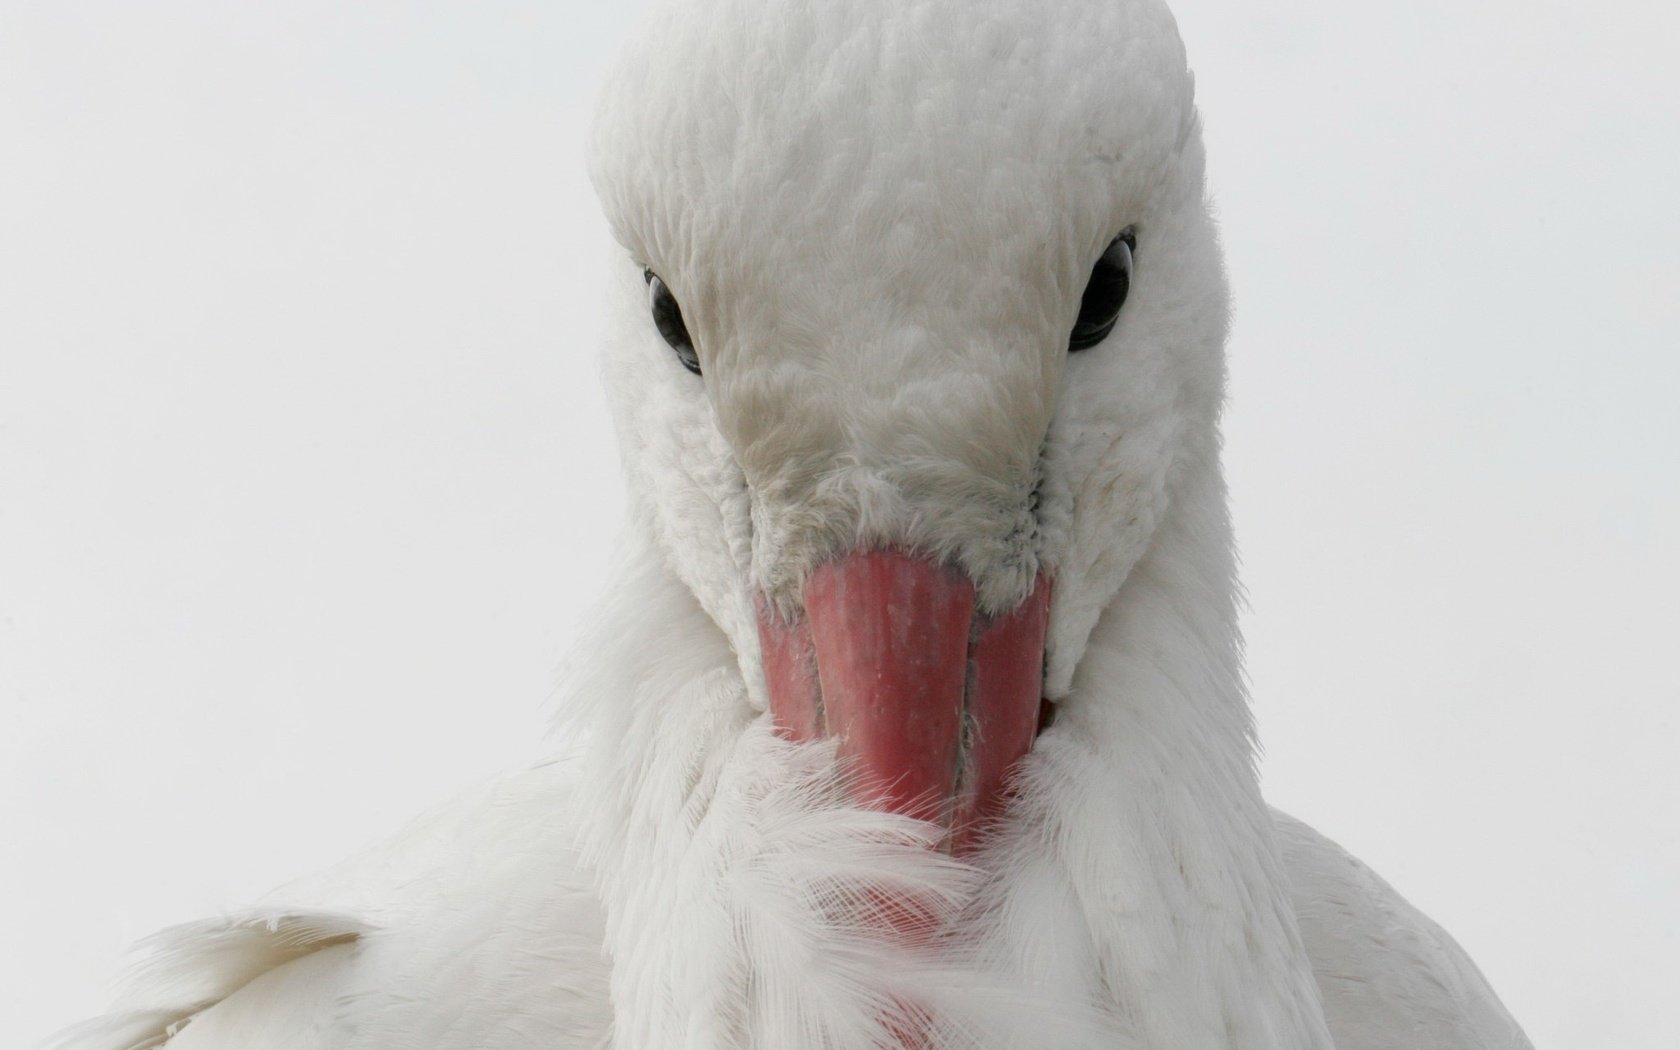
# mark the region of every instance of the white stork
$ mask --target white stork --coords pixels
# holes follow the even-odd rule
[[[1197,1050],[1518,1048],[1529,1044],[1460,948],[1357,861],[1261,800],[1240,662],[1235,571],[1218,448],[1227,300],[1188,68],[1171,16],[1156,0],[676,0],[649,17],[603,93],[592,171],[616,236],[606,370],[632,502],[619,569],[560,716],[558,756],[429,815],[380,848],[234,916],[163,933],[117,1009],[64,1037],[74,1050],[669,1050],[673,1048],[1075,1048]]]

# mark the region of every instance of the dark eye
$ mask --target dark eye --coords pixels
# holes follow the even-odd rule
[[[1133,270],[1133,254],[1136,248],[1135,233],[1128,228],[1112,242],[1094,267],[1083,296],[1078,317],[1069,338],[1070,353],[1083,350],[1101,343],[1115,326],[1128,294]]]
[[[663,280],[650,270],[644,270],[644,278],[649,288],[649,301],[652,318],[660,334],[675,352],[680,362],[695,375],[701,374],[701,366],[691,337],[686,327],[679,304]]]

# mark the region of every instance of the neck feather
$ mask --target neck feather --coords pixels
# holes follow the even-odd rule
[[[736,654],[647,538],[632,539],[583,676],[561,710],[562,733],[599,797],[588,800],[580,827],[607,913],[617,1047],[890,1046],[908,1024],[930,1031],[929,1046],[970,1048],[1024,1046],[1246,1050],[1330,1047],[1253,762],[1252,723],[1242,684],[1231,539],[1216,460],[1182,471],[1170,509],[1143,557],[1098,623],[1058,717],[1023,764],[1011,810],[993,841],[969,866],[929,850],[935,831],[905,818],[853,808],[833,771],[832,744],[793,745],[778,739],[748,699]],[[941,933],[912,945],[880,936],[881,907],[914,907]]]

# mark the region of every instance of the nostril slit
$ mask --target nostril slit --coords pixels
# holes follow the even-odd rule
[[[980,730],[972,708],[973,700],[975,696],[978,668],[974,655],[974,643],[971,637],[966,665],[961,714],[961,735],[958,743],[953,780],[960,794],[968,770],[970,754]]]

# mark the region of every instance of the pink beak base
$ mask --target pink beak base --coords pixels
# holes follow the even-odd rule
[[[805,617],[789,625],[761,602],[758,621],[772,716],[780,734],[799,742],[837,736],[840,761],[852,776],[856,798],[867,806],[937,822],[949,831],[948,847],[959,856],[973,851],[1004,805],[1010,773],[1033,744],[1041,724],[1041,679],[1051,585],[1042,575],[1027,599],[1011,613],[976,625],[974,584],[957,571],[897,551],[872,550],[846,555],[815,570],[804,589]]]

